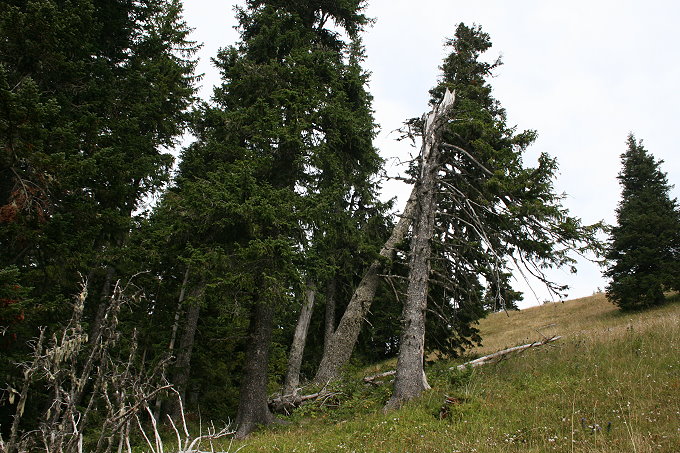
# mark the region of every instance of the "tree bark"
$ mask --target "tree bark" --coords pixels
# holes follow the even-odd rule
[[[544,345],[558,340],[563,337],[558,335],[551,337],[528,344],[526,344],[509,348],[490,354],[454,367],[450,367],[449,370],[464,370],[469,367],[472,368],[484,365],[501,360],[502,359],[509,354],[526,350],[530,348]]]
[[[177,309],[175,313],[173,325],[171,333],[171,337],[168,348],[169,355],[172,355],[174,352],[174,347],[176,340],[177,333],[179,326],[179,321],[182,309],[182,306],[185,299],[186,290],[188,282],[190,270],[190,266],[187,265],[183,279],[178,300],[178,304]]]
[[[325,347],[321,362],[313,382],[322,384],[338,377],[342,368],[348,361],[352,353],[365,318],[372,303],[380,278],[379,274],[384,265],[384,260],[392,258],[396,247],[403,239],[411,223],[415,204],[415,188],[406,204],[406,205],[399,221],[393,230],[390,236],[380,251],[380,257],[371,264],[357,287],[341,319],[337,328],[330,337]]]
[[[295,394],[299,383],[300,371],[307,335],[308,329],[312,316],[316,293],[316,289],[313,283],[308,282],[305,294],[305,299],[297,323],[290,351],[287,371],[282,392],[282,395]]]
[[[267,372],[273,325],[273,307],[263,301],[256,301],[251,310],[251,315],[246,352],[246,360],[240,390],[239,404],[236,419],[236,427],[235,438],[242,439],[252,432],[259,425],[267,425],[273,423],[275,419],[268,406],[267,386],[268,382]]]
[[[431,240],[433,236],[436,207],[436,196],[439,165],[439,130],[445,125],[455,97],[448,90],[443,100],[425,119],[421,161],[420,176],[415,188],[418,201],[410,246],[409,269],[407,294],[402,313],[403,328],[401,337],[393,395],[386,405],[385,410],[398,408],[404,402],[416,397],[424,390],[429,389],[423,366],[425,335],[425,316],[429,285],[431,246]]]
[[[325,305],[324,344],[324,350],[323,354],[325,355],[328,348],[331,342],[331,337],[335,331],[336,317],[336,290],[337,280],[335,274],[329,281],[326,286],[325,297]]]

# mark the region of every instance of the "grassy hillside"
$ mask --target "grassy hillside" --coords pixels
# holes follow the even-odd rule
[[[669,306],[641,313],[622,314],[601,295],[566,302],[550,304],[517,312],[494,314],[483,321],[480,326],[486,342],[473,353],[479,355],[556,334],[564,336],[562,340],[543,347],[531,349],[497,363],[464,372],[449,371],[448,367],[461,362],[437,363],[427,370],[433,388],[420,399],[399,411],[383,414],[381,408],[389,395],[389,386],[366,388],[352,375],[336,387],[337,397],[327,400],[325,405],[308,405],[291,416],[288,424],[257,433],[242,444],[231,444],[231,451],[242,446],[242,452],[329,452],[334,451],[381,452],[680,452],[680,302],[677,295]]]

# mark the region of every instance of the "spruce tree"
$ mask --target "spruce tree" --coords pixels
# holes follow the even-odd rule
[[[358,33],[368,21],[362,13],[363,1],[252,1],[237,11],[242,39],[235,45],[222,49],[214,60],[222,75],[223,83],[215,89],[211,103],[201,106],[193,126],[197,141],[183,152],[178,181],[162,202],[178,214],[177,227],[185,230],[185,259],[198,264],[197,256],[208,257],[196,271],[209,280],[204,307],[221,307],[222,313],[239,310],[237,322],[242,330],[243,369],[236,420],[239,438],[274,419],[267,406],[270,342],[275,341],[274,322],[287,317],[298,307],[310,280],[319,289],[338,274],[348,247],[358,250],[356,261],[364,255],[372,257],[371,244],[354,231],[380,231],[380,225],[374,226],[372,213],[378,208],[373,177],[382,164],[372,143],[374,126],[365,85],[366,77],[359,65],[362,56]]]
[[[612,228],[606,258],[610,261],[604,275],[612,280],[606,288],[607,297],[624,310],[645,308],[665,303],[664,291],[680,289],[680,216],[677,200],[670,197],[671,186],[668,182],[666,175],[660,168],[663,161],[657,161],[631,133],[627,141],[628,149],[621,156],[623,167],[618,177],[622,189],[621,200],[616,210],[617,225]]]
[[[126,246],[130,231],[136,227],[135,215],[149,195],[160,190],[168,180],[173,159],[167,148],[173,147],[186,126],[187,108],[194,101],[194,43],[188,40],[189,30],[183,20],[180,0],[99,1],[93,0],[10,0],[0,2],[0,193],[0,275],[11,271],[22,292],[16,300],[22,302],[22,321],[13,324],[7,334],[18,338],[0,354],[0,371],[15,386],[16,363],[23,360],[28,339],[35,336],[39,325],[55,328],[68,317],[73,295],[78,292],[82,277],[87,279],[89,290],[84,313],[94,341],[112,283],[141,270],[131,264]]]
[[[481,55],[491,47],[490,37],[479,27],[460,24],[448,44],[452,50],[443,62],[441,82],[431,90],[433,110],[428,116],[410,121],[413,132],[424,137],[424,144],[416,166],[412,170],[419,203],[414,220],[410,248],[407,294],[402,315],[404,327],[402,331],[394,392],[386,408],[394,408],[428,388],[423,370],[424,350],[428,346],[454,354],[481,340],[473,324],[484,315],[491,295],[500,304],[510,303],[518,297],[509,288],[510,261],[536,277],[552,291],[559,292],[565,287],[554,283],[546,275],[544,269],[574,265],[573,253],[582,253],[597,247],[595,234],[599,226],[584,226],[562,206],[562,196],[554,192],[553,181],[557,167],[556,160],[542,153],[535,167],[524,166],[523,154],[536,138],[535,131],[516,132],[516,128],[508,125],[505,111],[493,96],[488,80],[501,61],[490,63],[482,60]]]
[[[0,106],[0,258],[19,267],[23,284],[32,287],[41,306],[59,308],[76,291],[80,278],[78,272],[89,278],[91,299],[86,311],[96,311],[99,295],[108,292],[107,284],[125,256],[121,249],[133,224],[133,214],[147,196],[161,189],[168,179],[173,158],[166,150],[175,145],[186,124],[186,111],[195,95],[192,54],[197,47],[187,39],[189,30],[182,19],[180,0],[149,0],[118,2],[35,0],[1,2],[0,7]]]

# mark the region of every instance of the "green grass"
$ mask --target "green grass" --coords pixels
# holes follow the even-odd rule
[[[498,350],[534,339],[536,328],[544,334],[562,334],[565,338],[551,345],[531,349],[497,363],[465,372],[451,372],[447,368],[457,362],[439,362],[427,371],[433,389],[400,410],[384,414],[381,407],[389,396],[389,386],[367,388],[350,378],[337,387],[336,407],[306,406],[291,416],[288,424],[257,432],[244,442],[230,446],[232,451],[239,447],[246,452],[534,452],[680,452],[680,304],[676,295],[671,305],[640,313],[620,313],[599,294],[590,298],[538,307],[508,316],[501,314],[490,316],[481,326],[486,342]],[[443,418],[441,410],[446,396],[456,398],[455,404],[447,405]],[[475,352],[493,352],[489,345]]]

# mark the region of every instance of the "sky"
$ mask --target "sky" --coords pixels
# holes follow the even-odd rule
[[[543,151],[557,158],[560,170],[555,183],[556,191],[567,194],[563,204],[587,225],[602,220],[615,225],[615,209],[621,195],[616,177],[621,167],[620,156],[625,150],[627,135],[632,132],[656,158],[664,161],[661,167],[674,187],[672,197],[680,197],[680,144],[677,139],[680,126],[680,26],[680,3],[673,0],[600,0],[557,2],[536,0],[490,1],[428,0],[369,0],[365,13],[376,21],[363,35],[367,58],[364,66],[371,74],[369,89],[374,98],[373,107],[380,130],[375,143],[388,162],[387,173],[394,176],[403,170],[397,163],[416,151],[407,144],[396,142],[394,132],[406,119],[422,115],[428,108],[428,90],[436,84],[441,62],[447,53],[444,44],[460,22],[481,25],[494,44],[487,54],[490,61],[500,56],[504,62],[491,81],[495,96],[507,110],[509,124],[517,125],[518,130],[531,129],[538,131],[538,139],[524,157],[529,167]],[[194,30],[192,38],[202,44],[198,71],[205,74],[200,93],[207,100],[220,77],[210,61],[218,49],[238,41],[232,0],[185,0],[185,19]],[[606,286],[599,265],[579,259],[576,275],[561,269],[549,274],[557,283],[569,285],[568,298],[585,297]],[[539,282],[525,282],[518,273],[515,286],[526,293],[522,306],[536,305],[551,298]],[[399,210],[411,189],[395,181],[384,185],[384,197],[397,196]]]

